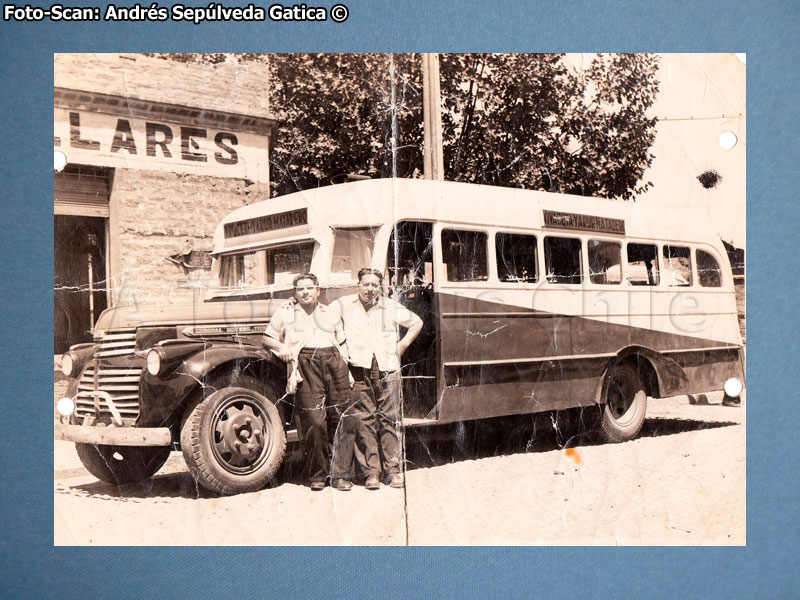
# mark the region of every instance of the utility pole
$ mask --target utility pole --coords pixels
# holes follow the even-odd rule
[[[441,101],[439,70],[439,58],[437,53],[422,53],[423,88],[424,143],[424,179],[439,180],[444,180],[444,174],[442,142]]]
[[[392,130],[391,141],[392,169],[392,177],[397,177],[397,139],[398,135],[397,108],[396,81],[396,76],[394,58],[394,54],[389,54],[389,67],[391,94],[391,132]]]

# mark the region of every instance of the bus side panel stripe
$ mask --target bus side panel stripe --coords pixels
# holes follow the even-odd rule
[[[534,310],[522,311],[514,306],[513,315],[505,316],[499,312],[497,303],[470,298],[458,297],[459,310],[466,316],[451,316],[441,319],[442,359],[443,363],[519,360],[568,355],[597,355],[614,354],[626,346],[640,345],[662,352],[727,347],[738,348],[723,341],[707,339],[603,321],[597,319],[560,314],[552,314]],[[452,299],[442,294],[443,313],[445,304],[453,307]]]
[[[439,421],[445,422],[556,410],[593,405],[596,386],[608,361],[600,359],[589,359],[556,364],[543,363],[517,368],[511,365],[499,365],[481,368],[458,368],[446,369],[446,378],[451,382],[444,389],[439,406]]]

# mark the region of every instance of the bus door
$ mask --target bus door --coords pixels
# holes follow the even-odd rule
[[[424,326],[419,336],[402,357],[402,368],[404,400],[404,417],[417,419],[436,418],[435,410],[437,391],[436,381],[438,313],[433,292],[433,254],[432,223],[419,221],[400,221],[391,233],[387,254],[387,272],[389,289],[396,300],[423,319]]]
[[[441,224],[435,228],[436,265],[438,301],[440,312],[440,393],[438,411],[440,421],[445,422],[466,420],[494,416],[493,411],[496,407],[493,381],[486,380],[498,371],[496,367],[487,365],[507,357],[512,340],[507,336],[502,324],[498,326],[498,316],[508,311],[493,291],[489,289],[489,232],[479,227]]]

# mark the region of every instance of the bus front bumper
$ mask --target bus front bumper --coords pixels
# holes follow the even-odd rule
[[[105,427],[88,426],[57,423],[55,425],[55,439],[83,443],[105,445],[130,446],[171,446],[172,438],[170,428]]]

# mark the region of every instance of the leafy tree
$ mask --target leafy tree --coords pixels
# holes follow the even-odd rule
[[[271,92],[271,108],[282,121],[272,148],[270,160],[273,196],[330,184],[331,176],[352,173],[375,177],[413,177],[421,175],[422,155],[421,82],[418,55],[350,54],[280,54],[270,56]],[[393,155],[393,116],[396,121],[395,138],[396,155]]]
[[[645,54],[612,54],[596,56],[588,69],[587,77],[591,85],[590,102],[581,109],[584,114],[579,140],[580,150],[577,154],[584,169],[587,192],[599,196],[629,198],[648,189],[652,183],[640,181],[644,172],[652,164],[653,156],[650,152],[656,133],[655,128],[657,119],[646,114],[655,101],[658,90],[658,56]]]
[[[658,89],[657,58],[651,55],[598,55],[584,72],[568,67],[563,55],[487,54],[462,54],[440,56],[444,153],[446,179],[608,197],[629,198],[646,190],[650,184],[640,180],[653,158],[649,151],[655,136],[655,119],[646,117]]]

